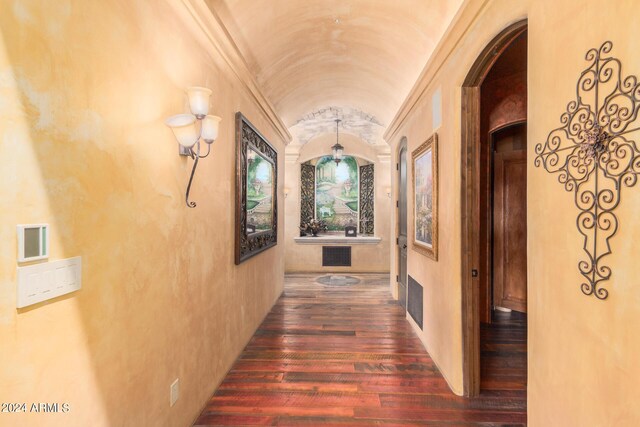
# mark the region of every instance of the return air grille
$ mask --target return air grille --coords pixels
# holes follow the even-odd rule
[[[322,257],[322,266],[344,266],[351,267],[351,246],[323,246]]]
[[[411,316],[421,329],[423,329],[423,287],[414,279],[409,275],[408,278],[408,288],[407,307],[408,311]]]

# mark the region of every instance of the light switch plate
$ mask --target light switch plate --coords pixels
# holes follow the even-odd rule
[[[170,406],[174,406],[179,397],[179,379],[177,379],[171,384],[170,389]]]
[[[17,268],[17,308],[21,308],[64,295],[81,289],[81,275],[82,267],[81,256],[67,259],[31,265]]]

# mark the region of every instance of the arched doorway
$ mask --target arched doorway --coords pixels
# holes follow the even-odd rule
[[[461,191],[462,239],[462,272],[463,379],[465,396],[475,396],[481,392],[481,322],[491,323],[494,307],[513,304],[510,300],[520,299],[518,309],[526,308],[526,38],[527,22],[524,20],[511,25],[492,40],[477,59],[466,78],[462,88],[462,127],[461,131],[462,161]],[[518,283],[518,291],[509,289],[505,304],[503,273],[501,269],[513,264],[501,258],[506,248],[499,246],[505,242],[504,231],[512,230],[514,221],[519,221],[525,229],[514,234],[524,238],[510,244],[518,244],[517,252],[520,261],[524,258],[525,264],[508,273],[518,275],[518,280],[505,284]],[[514,92],[523,88],[508,80],[523,64],[518,62],[522,52],[516,49],[524,43],[524,107]],[[510,201],[515,209],[499,205],[505,193],[520,195]],[[510,215],[517,212],[510,222],[499,216],[508,210]]]

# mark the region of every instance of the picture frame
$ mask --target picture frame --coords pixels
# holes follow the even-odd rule
[[[412,152],[413,223],[412,244],[414,250],[436,261],[438,257],[438,135],[435,133]]]
[[[278,219],[277,187],[278,165],[277,151],[267,140],[249,121],[241,112],[237,112],[235,117],[236,127],[236,177],[235,202],[236,206],[235,223],[235,264],[237,265],[258,254],[276,245],[278,231],[277,227]]]

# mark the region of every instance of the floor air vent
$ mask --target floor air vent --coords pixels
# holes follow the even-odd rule
[[[414,279],[409,275],[408,278],[408,286],[407,309],[411,316],[421,329],[423,329],[423,287]]]
[[[322,266],[342,266],[351,267],[351,246],[323,246],[322,257]]]

